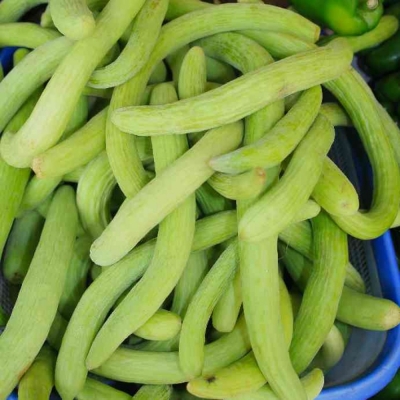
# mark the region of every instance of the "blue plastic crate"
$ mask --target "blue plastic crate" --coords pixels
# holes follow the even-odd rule
[[[400,326],[388,332],[371,332],[358,329],[354,329],[344,356],[340,362],[326,377],[326,386],[318,400],[365,400],[377,393],[390,382],[400,365]],[[400,276],[392,240],[389,231],[381,237],[371,242],[362,242],[354,239],[350,239],[350,253],[352,261],[363,277],[366,283],[368,293],[390,299],[400,305]],[[354,155],[345,134],[339,132],[332,151],[330,155],[338,165],[349,177],[358,188],[357,171],[360,178],[365,178],[366,164],[361,160],[354,164]],[[7,48],[0,51],[0,62],[6,72],[10,69],[15,48]],[[0,299],[3,304],[10,301],[6,298],[8,293],[5,280],[0,275]],[[8,400],[17,400],[17,394],[12,394]],[[56,395],[51,399],[58,399]]]

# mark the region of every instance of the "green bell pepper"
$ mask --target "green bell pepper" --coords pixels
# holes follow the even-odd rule
[[[382,0],[292,0],[292,3],[296,10],[308,18],[322,25],[331,29],[336,33],[340,35],[360,35],[373,29],[378,23],[383,13],[383,7]]]
[[[397,70],[400,69],[400,29],[395,35],[378,47],[367,53],[364,58],[360,60],[360,66],[367,74],[373,77],[379,77]]]
[[[387,100],[395,103],[400,101],[400,71],[393,73],[388,75],[378,80],[375,84],[375,91],[381,95]]]
[[[385,8],[385,14],[388,15],[392,15],[396,17],[396,18],[400,20],[400,2],[396,2],[398,3],[394,4],[387,8]]]
[[[386,8],[387,5],[390,5],[395,4],[400,2],[400,0],[384,0],[384,4]]]
[[[374,400],[396,400],[400,398],[400,371],[398,371],[395,376],[391,383],[382,390],[382,391],[372,398]]]

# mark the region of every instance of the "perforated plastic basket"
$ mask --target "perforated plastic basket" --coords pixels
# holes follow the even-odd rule
[[[323,400],[366,400],[378,392],[390,382],[400,365],[400,327],[387,332],[376,332],[354,329],[343,357],[339,364],[326,375],[326,386],[319,398]],[[360,272],[365,281],[368,293],[377,296],[388,298],[400,304],[400,277],[390,232],[371,242],[364,242],[351,238],[349,242],[351,262]],[[354,154],[346,133],[339,130],[330,156],[346,174],[360,192],[360,186],[364,188],[365,172],[369,167],[361,160],[354,161]],[[10,312],[12,306],[9,293],[9,287],[4,279],[0,274],[0,297],[1,305]],[[0,60],[7,72],[10,67],[13,49],[4,49],[0,54]],[[8,399],[17,399],[17,395],[13,394]]]

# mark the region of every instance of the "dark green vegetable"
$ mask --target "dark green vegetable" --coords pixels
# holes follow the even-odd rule
[[[378,77],[391,72],[398,70],[400,67],[400,30],[397,33],[384,43],[380,46],[375,49],[371,50],[364,58],[360,60],[360,66],[370,75],[374,77]]]
[[[400,398],[400,371],[398,371],[391,382],[385,387],[382,391],[372,398],[372,400],[396,400]]]
[[[400,101],[400,69],[399,71],[388,75],[378,80],[375,84],[375,91],[381,95],[383,99],[387,101],[396,102]],[[400,47],[399,49],[399,55],[400,53]]]

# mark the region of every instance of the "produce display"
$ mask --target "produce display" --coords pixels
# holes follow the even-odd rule
[[[0,75],[0,205],[1,298],[13,299],[14,307],[0,309],[0,400],[15,392],[19,399],[49,399],[52,390],[63,400],[120,399],[174,400],[185,399],[316,399],[324,388],[325,375],[342,359],[353,328],[385,332],[400,325],[400,306],[393,301],[367,293],[367,284],[349,257],[350,238],[373,240],[400,223],[400,129],[377,99],[399,103],[398,72],[388,64],[396,64],[398,52],[380,68],[380,55],[398,36],[399,23],[393,9],[385,15],[382,1],[293,1],[294,11],[256,1],[218,5],[194,0],[53,0],[39,8],[41,23],[21,22],[21,16],[45,0],[3,0],[0,4],[0,47],[16,47],[12,69]],[[373,200],[369,209],[362,209],[358,190],[329,154],[339,127],[351,127],[357,132],[373,170]],[[355,52],[361,54],[373,77],[390,72],[373,85],[377,96],[353,66]],[[335,32],[328,36],[321,34],[321,26]]]

